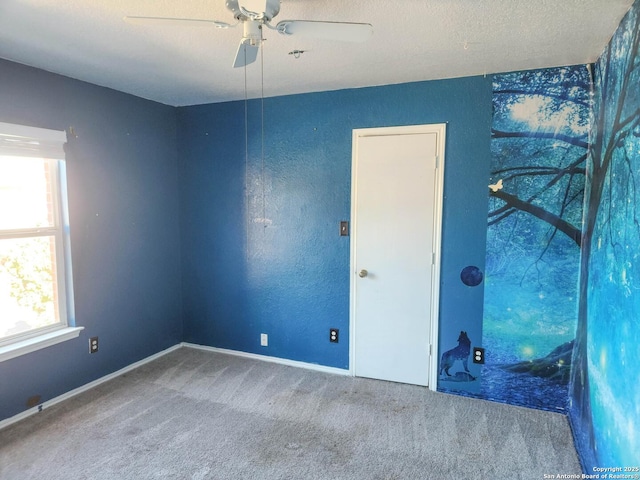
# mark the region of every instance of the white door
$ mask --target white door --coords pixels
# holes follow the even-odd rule
[[[352,181],[351,305],[352,345],[352,371],[358,376],[427,386],[437,378],[434,365],[430,365],[432,338],[437,338],[437,305],[438,297],[444,141],[445,125],[420,126],[354,130]]]

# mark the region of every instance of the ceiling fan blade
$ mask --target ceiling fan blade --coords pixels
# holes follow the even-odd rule
[[[185,27],[200,26],[209,27],[213,26],[217,28],[228,28],[232,26],[231,24],[215,20],[214,20],[179,18],[159,17],[135,16],[124,16],[124,21],[131,24],[138,25],[174,26]]]
[[[256,61],[259,49],[259,45],[251,45],[248,41],[247,43],[244,38],[239,45],[233,65],[234,68],[242,67],[250,64]]]
[[[341,41],[356,42],[364,42],[373,34],[373,28],[371,24],[363,23],[331,22],[315,21],[286,20],[279,22],[276,26],[276,30],[280,33],[286,35],[295,35]]]

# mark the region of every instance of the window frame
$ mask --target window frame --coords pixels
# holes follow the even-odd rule
[[[66,174],[66,162],[64,151],[66,136],[65,132],[13,124],[0,123],[0,156],[5,156],[47,159],[48,163],[53,215],[52,225],[45,227],[36,227],[0,230],[0,239],[53,237],[55,242],[55,285],[57,289],[57,312],[59,323],[34,329],[0,339],[0,362],[73,338],[78,336],[83,327],[75,327],[75,320],[70,242],[70,236]]]

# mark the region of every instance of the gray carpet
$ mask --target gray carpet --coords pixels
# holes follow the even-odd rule
[[[0,431],[0,478],[4,480],[147,479],[288,479],[403,479],[542,479],[544,474],[581,473],[566,417],[559,414],[532,410],[428,391],[421,387],[334,375],[189,348],[183,348]]]

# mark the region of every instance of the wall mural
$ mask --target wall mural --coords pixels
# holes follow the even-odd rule
[[[640,202],[640,23],[640,1],[636,1],[596,65],[594,84],[595,97],[591,152],[588,165],[589,182],[587,186],[585,221],[582,239],[581,296],[574,368],[572,375],[570,416],[576,438],[576,444],[586,471],[591,472],[594,467],[638,467],[640,447],[640,377],[638,373],[640,358]]]
[[[591,101],[589,71],[584,65],[495,75],[493,85],[492,163],[489,189],[489,205],[482,346],[487,350],[482,374],[481,396],[488,399],[552,411],[565,411],[567,404],[570,367],[576,329],[582,217]]]

